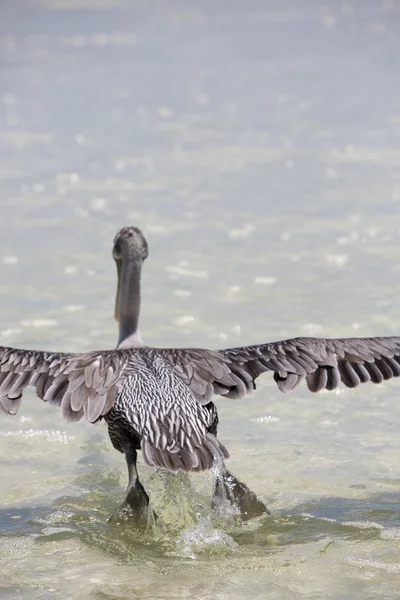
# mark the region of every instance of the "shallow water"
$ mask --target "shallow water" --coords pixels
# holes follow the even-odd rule
[[[395,1],[317,2],[147,2],[120,0],[7,0],[0,7],[0,293],[0,340],[3,345],[77,351],[115,346],[116,328],[112,317],[115,274],[110,255],[113,235],[122,225],[135,224],[144,229],[151,248],[144,275],[142,331],[148,344],[224,347],[301,335],[388,335],[399,332],[400,159],[399,6]],[[400,425],[399,388],[396,382],[312,396],[304,387],[284,397],[266,375],[254,396],[243,401],[220,400],[220,436],[231,451],[230,468],[266,501],[273,516],[239,525],[234,516],[213,517],[210,510],[212,475],[168,479],[142,466],[142,478],[160,518],[156,527],[140,533],[125,523],[106,523],[122,496],[126,482],[124,459],[111,448],[104,425],[68,424],[29,392],[18,416],[0,422],[0,593],[4,598],[139,599],[297,599],[398,598],[400,563]]]

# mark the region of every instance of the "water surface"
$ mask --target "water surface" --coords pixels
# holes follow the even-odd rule
[[[145,231],[151,248],[143,279],[142,333],[149,345],[226,347],[302,335],[340,336],[387,335],[399,332],[400,160],[399,5],[389,0],[328,1],[178,2],[111,0],[7,0],[0,7],[0,339],[2,344],[33,348],[82,351],[115,346],[116,325],[112,318],[116,270],[110,256],[113,236],[122,225],[135,224]],[[400,482],[399,391],[398,382],[312,396],[304,387],[284,397],[266,375],[254,396],[241,401],[220,400],[220,435],[231,451],[230,468],[266,501],[273,516],[241,525],[233,517],[214,519],[210,512],[211,475],[192,476],[191,487],[179,478],[168,481],[141,465],[142,476],[162,524],[144,535],[129,526],[105,524],[127,485],[124,459],[111,448],[104,425],[68,424],[28,392],[18,417],[0,421],[0,594],[9,599],[213,599],[382,598],[398,598]]]

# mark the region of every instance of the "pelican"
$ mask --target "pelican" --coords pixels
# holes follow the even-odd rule
[[[218,463],[223,466],[218,470],[214,492],[217,497],[224,492],[230,501],[238,506],[244,519],[269,512],[264,503],[243,483],[234,477],[224,466],[229,452],[217,437],[218,414],[213,399],[214,394],[228,398],[242,398],[255,389],[255,381],[262,373],[271,371],[280,392],[290,392],[304,380],[311,392],[336,389],[342,383],[350,389],[369,381],[377,384],[400,375],[400,337],[382,337],[329,339],[302,337],[222,350],[194,348],[156,348],[145,345],[139,331],[141,275],[143,262],[148,256],[148,244],[142,232],[137,227],[125,227],[115,236],[112,254],[117,268],[117,290],[115,302],[115,318],[119,325],[118,348],[84,353],[63,353],[0,347],[0,407],[5,414],[15,415],[19,408],[24,390],[28,386],[34,387],[38,397],[44,401],[60,407],[62,416],[70,421],[77,421],[84,417],[92,424],[104,418],[113,447],[125,455],[128,471],[128,484],[125,496],[117,510],[127,507],[133,516],[146,518],[149,514],[149,497],[139,479],[137,461],[139,449],[146,465],[170,471],[203,471]]]

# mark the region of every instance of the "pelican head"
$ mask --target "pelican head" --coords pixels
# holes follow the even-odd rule
[[[122,228],[117,234],[114,239],[114,242],[112,254],[115,261],[122,261],[128,254],[130,260],[137,259],[143,262],[148,256],[148,244],[143,234],[139,228],[131,226]]]

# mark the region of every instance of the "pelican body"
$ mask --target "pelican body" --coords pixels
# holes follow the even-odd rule
[[[141,269],[148,254],[148,245],[142,232],[137,227],[125,227],[115,236],[113,250],[118,279],[115,307],[115,317],[119,324],[118,346],[115,350],[80,353],[60,353],[0,347],[0,409],[9,416],[17,413],[24,389],[29,385],[35,388],[37,396],[46,402],[60,406],[62,415],[69,420],[75,421],[84,417],[92,423],[105,419],[112,445],[126,456],[129,480],[126,494],[118,509],[128,507],[133,516],[141,518],[148,516],[149,498],[140,481],[137,470],[137,453],[141,450],[145,464],[170,471],[199,471],[209,469],[216,463],[220,464],[214,492],[216,497],[222,494],[238,507],[244,519],[269,512],[267,507],[246,485],[235,478],[226,468],[224,462],[230,454],[217,437],[218,415],[213,399],[215,394],[228,398],[241,398],[255,389],[255,379],[264,372],[271,371],[278,388],[283,392],[291,391],[304,379],[311,392],[336,389],[342,383],[351,388],[368,381],[378,383],[400,375],[400,337],[346,338],[342,339],[298,338],[244,347],[215,350],[194,348],[182,349],[153,348],[145,345],[139,331]]]

